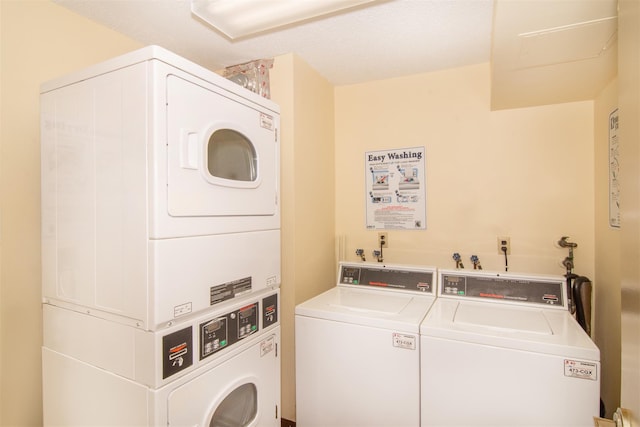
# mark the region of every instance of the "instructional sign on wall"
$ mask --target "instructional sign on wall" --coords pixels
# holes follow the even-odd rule
[[[366,211],[366,229],[426,229],[426,212],[425,147],[414,147],[413,148],[395,149],[369,152],[365,153]]]
[[[619,166],[619,152],[618,129],[618,108],[609,115],[609,223],[611,227],[620,228],[620,207]]]

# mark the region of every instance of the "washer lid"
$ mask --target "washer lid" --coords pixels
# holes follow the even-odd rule
[[[433,295],[421,294],[398,293],[391,291],[364,289],[337,286],[297,306],[295,310],[296,315],[368,326],[408,332],[419,333],[419,326],[435,299]]]
[[[345,288],[331,294],[332,300],[327,302],[330,306],[343,308],[347,310],[366,313],[397,314],[401,313],[411,301],[411,297],[406,295],[387,295],[383,298],[375,294]]]
[[[504,305],[488,302],[468,301],[455,299],[439,298],[433,305],[420,328],[420,335],[484,345],[598,361],[600,357],[598,348],[570,314],[568,311],[551,308],[541,308],[524,306]]]
[[[523,332],[550,335],[554,333],[553,332],[546,318],[542,312],[538,310],[520,310],[514,307],[498,305],[489,310],[479,305],[461,302],[458,307],[453,319],[453,323],[462,327],[479,327],[490,328],[507,332]]]

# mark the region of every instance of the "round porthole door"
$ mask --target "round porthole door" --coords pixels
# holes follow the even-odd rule
[[[238,186],[242,183],[254,183],[258,178],[258,160],[255,147],[245,135],[233,129],[223,129],[216,129],[210,136],[206,144],[206,168],[209,178],[213,180],[224,180],[234,186]]]
[[[256,385],[252,383],[245,383],[236,388],[222,400],[215,410],[209,423],[209,427],[249,427],[256,419],[258,411],[258,391]]]

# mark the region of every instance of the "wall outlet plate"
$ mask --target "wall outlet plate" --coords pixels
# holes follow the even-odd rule
[[[388,236],[387,232],[379,232],[378,235],[378,246],[383,248],[387,248],[388,246]]]
[[[504,248],[506,248],[506,255],[511,255],[510,237],[504,236],[498,236],[497,239],[497,248],[498,252],[501,256],[505,254]]]

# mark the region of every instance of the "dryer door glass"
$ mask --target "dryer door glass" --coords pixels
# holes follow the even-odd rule
[[[209,424],[210,427],[224,427],[233,426],[242,427],[247,426],[256,418],[258,403],[256,386],[252,383],[245,383],[231,392],[220,404],[215,411]]]
[[[213,177],[237,181],[255,181],[257,178],[257,157],[255,148],[247,138],[239,132],[229,129],[219,129],[214,132],[209,139],[207,147],[207,167],[208,171]]]

